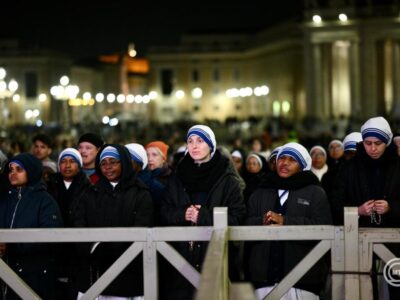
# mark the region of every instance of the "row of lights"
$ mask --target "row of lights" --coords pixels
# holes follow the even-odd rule
[[[322,17],[319,15],[313,15],[312,19],[314,23],[318,24],[322,23]],[[341,12],[338,16],[339,21],[343,22],[347,22],[348,20],[348,18],[346,14],[342,13]]]
[[[257,96],[265,96],[269,94],[269,87],[265,85],[261,86],[259,86],[252,89],[251,87],[237,88],[228,89],[225,94],[228,98],[247,97],[254,95]]]
[[[264,85],[263,86],[259,86],[254,88],[254,89],[250,87],[240,88],[233,88],[226,90],[225,94],[228,98],[245,97],[252,96],[253,94],[256,96],[264,96],[269,94],[269,90],[268,86]],[[191,90],[191,96],[195,99],[199,99],[203,96],[203,92],[201,88],[197,87]],[[177,90],[175,93],[175,97],[178,99],[183,99],[185,96],[185,92],[182,90]]]
[[[157,97],[157,92],[152,92],[147,95],[137,95],[127,94],[129,95],[119,94],[117,95],[113,93],[106,94],[100,93],[96,93],[93,99],[91,92],[86,92],[82,94],[82,98],[78,98],[79,91],[79,87],[76,85],[70,85],[68,76],[62,76],[60,80],[60,84],[55,86],[51,87],[50,92],[56,99],[63,100],[68,100],[71,106],[89,105],[90,106],[95,104],[95,101],[99,103],[103,102],[105,100],[109,103],[113,103],[116,101],[121,104],[125,102],[130,103],[142,103],[146,104]]]

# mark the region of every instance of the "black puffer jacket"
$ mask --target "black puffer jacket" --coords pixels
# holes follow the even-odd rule
[[[366,227],[376,226],[385,227],[398,227],[400,220],[400,161],[397,155],[395,146],[391,144],[388,146],[382,156],[378,159],[373,159],[368,156],[362,143],[357,143],[357,155],[341,167],[334,183],[334,187],[331,194],[331,204],[333,208],[334,216],[338,224],[343,224],[343,208],[346,206],[360,206],[365,202],[372,199],[384,199],[388,201],[391,210],[387,214],[381,215],[381,225],[371,224],[371,220],[369,216],[360,216],[359,221],[359,227]]]
[[[129,152],[126,148],[120,145],[104,145],[98,153],[96,160],[96,168],[101,179],[84,195],[74,222],[76,227],[147,227],[153,225],[153,206],[149,190],[137,180],[131,164]],[[121,242],[119,243],[109,243],[91,244],[81,248],[82,260],[81,269],[78,273],[79,290],[83,292],[101,276],[131,244]],[[131,262],[128,266],[101,294],[111,296],[130,297],[143,295],[143,275],[142,254]],[[113,188],[109,181],[101,174],[99,163],[99,158],[102,151],[107,146],[114,146],[120,154],[122,170],[122,175],[117,185]]]

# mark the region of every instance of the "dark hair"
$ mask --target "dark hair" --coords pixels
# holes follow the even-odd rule
[[[52,141],[50,137],[48,135],[44,134],[41,133],[36,135],[32,138],[32,142],[35,143],[36,141],[40,141],[47,145],[48,147],[52,148]]]
[[[92,144],[98,148],[100,148],[104,143],[103,139],[98,135],[94,133],[85,133],[79,138],[78,145],[82,142],[87,142]]]

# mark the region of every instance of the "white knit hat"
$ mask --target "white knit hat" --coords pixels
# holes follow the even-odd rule
[[[143,146],[143,145],[136,143],[129,143],[131,144],[126,144],[125,146],[128,150],[131,156],[131,159],[140,164],[141,166],[142,164],[142,170],[143,170],[147,167],[148,161],[148,159],[146,151]]]
[[[188,140],[190,136],[195,135],[196,135],[202,138],[208,145],[210,147],[211,157],[213,156],[216,150],[216,145],[217,145],[214,132],[213,132],[211,128],[205,125],[194,125],[189,129],[186,137],[186,141]]]
[[[311,169],[311,166],[312,160],[306,148],[300,144],[298,143],[293,142],[283,145],[279,152],[277,156],[277,160],[282,156],[286,155],[291,157],[295,159],[298,163],[303,171],[307,171]]]
[[[361,128],[361,132],[363,140],[364,140],[368,137],[376,137],[387,145],[389,145],[391,142],[393,135],[389,124],[385,118],[378,116],[380,117],[377,117],[371,118],[366,121]]]

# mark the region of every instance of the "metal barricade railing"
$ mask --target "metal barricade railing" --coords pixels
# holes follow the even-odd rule
[[[345,226],[227,226],[227,208],[215,208],[214,213],[214,227],[174,227],[140,228],[82,228],[60,229],[0,229],[0,242],[8,243],[37,242],[134,242],[120,258],[103,274],[85,294],[82,299],[95,299],[106,287],[142,250],[143,252],[144,294],[146,300],[158,299],[157,251],[163,256],[194,286],[198,288],[195,299],[255,299],[254,291],[248,283],[230,284],[228,278],[227,247],[228,241],[281,240],[311,240],[320,241],[311,251],[271,292],[265,299],[278,299],[290,289],[327,251],[331,250],[332,286],[332,299],[372,299],[372,286],[369,274],[371,269],[373,251],[386,263],[395,256],[381,243],[400,243],[400,229],[394,228],[358,228],[357,208],[345,208]],[[210,241],[201,275],[167,242],[178,241],[194,241]],[[40,299],[37,295],[0,259],[0,278],[15,291],[22,299]]]

